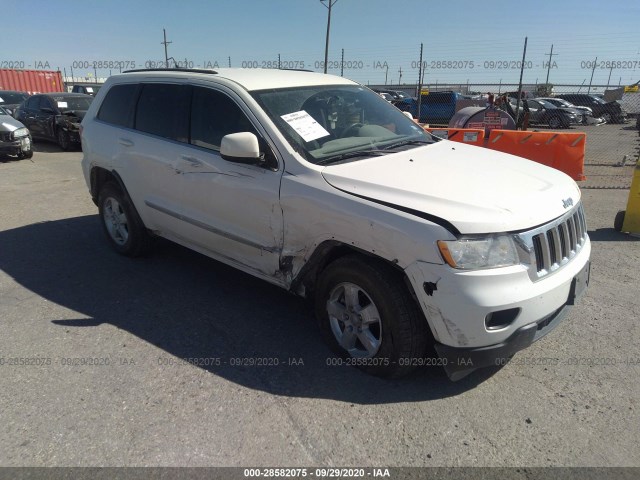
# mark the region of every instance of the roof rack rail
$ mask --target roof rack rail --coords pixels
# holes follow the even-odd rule
[[[206,69],[199,69],[177,68],[150,68],[148,69],[137,69],[127,70],[121,73],[149,72],[165,71],[174,72],[183,72],[198,73],[215,74],[219,73],[217,71]]]

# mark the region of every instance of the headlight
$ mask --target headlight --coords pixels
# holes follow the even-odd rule
[[[29,132],[27,128],[26,127],[22,127],[13,131],[13,138],[15,139],[25,137],[29,135]]]
[[[501,267],[515,265],[520,263],[516,245],[512,237],[507,235],[500,235],[491,237],[462,239],[451,241],[437,241],[438,247],[443,258],[451,267],[459,269],[472,270]]]

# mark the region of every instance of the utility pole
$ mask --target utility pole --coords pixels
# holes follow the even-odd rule
[[[160,43],[164,45],[165,57],[165,66],[168,70],[169,66],[169,63],[167,47],[168,44],[172,43],[171,41],[167,41],[166,35],[166,31],[163,27],[163,33],[164,41]]]
[[[231,58],[232,57],[228,56],[228,67],[231,68]]]
[[[548,84],[549,79],[550,67],[551,69],[552,56],[558,54],[553,54],[553,43],[551,46],[551,50],[549,54],[545,54],[545,55],[549,55],[549,58],[547,71],[546,82],[544,83]]]
[[[610,81],[613,68],[613,66],[614,62],[611,62],[610,72],[609,75],[607,85],[607,90],[609,87]]]
[[[592,81],[594,73],[597,63],[597,56],[594,61],[593,66],[590,81],[590,83],[588,89],[588,93],[589,95],[590,91],[592,85]]]
[[[327,74],[328,56],[330,29],[331,15],[332,7],[336,4],[338,0],[320,0],[321,4],[328,8],[327,26],[326,35],[325,51],[324,68],[324,73]],[[322,2],[326,1],[327,3],[326,5]]]
[[[385,85],[387,85],[388,73],[388,69],[389,69],[388,65],[387,65],[385,73]]]
[[[422,88],[422,71],[423,67],[422,63],[423,49],[423,43],[421,43],[420,48],[419,62],[418,81],[418,96],[417,115],[418,121],[420,121],[421,115],[421,102],[422,94],[421,96]]]
[[[278,69],[281,69],[281,56],[282,55],[278,54]]]
[[[344,48],[342,48],[341,53],[341,71],[340,75],[341,77],[345,75],[343,75],[344,65]]]
[[[402,75],[402,69],[400,66],[399,71],[399,80],[398,85],[402,84],[401,83]]]
[[[525,62],[526,56],[527,40],[527,36],[525,39],[523,53],[520,76],[518,90],[518,95],[515,114],[516,116],[516,129],[523,124],[518,125],[519,110],[521,101],[522,91],[522,85],[523,73]]]

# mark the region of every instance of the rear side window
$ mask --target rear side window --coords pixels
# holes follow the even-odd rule
[[[129,127],[131,126],[131,116],[132,110],[135,100],[137,85],[133,84],[124,84],[120,85],[116,85],[109,90],[102,104],[98,113],[98,119],[115,125]]]
[[[168,84],[145,84],[142,89],[136,110],[135,129],[180,142],[188,142],[190,98],[191,87],[186,85]]]
[[[252,124],[236,103],[228,96],[220,92],[208,88],[194,87],[193,103],[191,121],[191,143],[194,145],[219,151],[222,137],[228,134],[242,132],[250,132],[258,135]]]

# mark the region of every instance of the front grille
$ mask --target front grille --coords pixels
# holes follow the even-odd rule
[[[548,224],[531,231],[519,234],[520,239],[531,255],[531,265],[535,265],[535,270],[531,276],[535,280],[554,272],[566,264],[581,250],[587,239],[587,230],[583,207],[580,203],[573,211]]]

